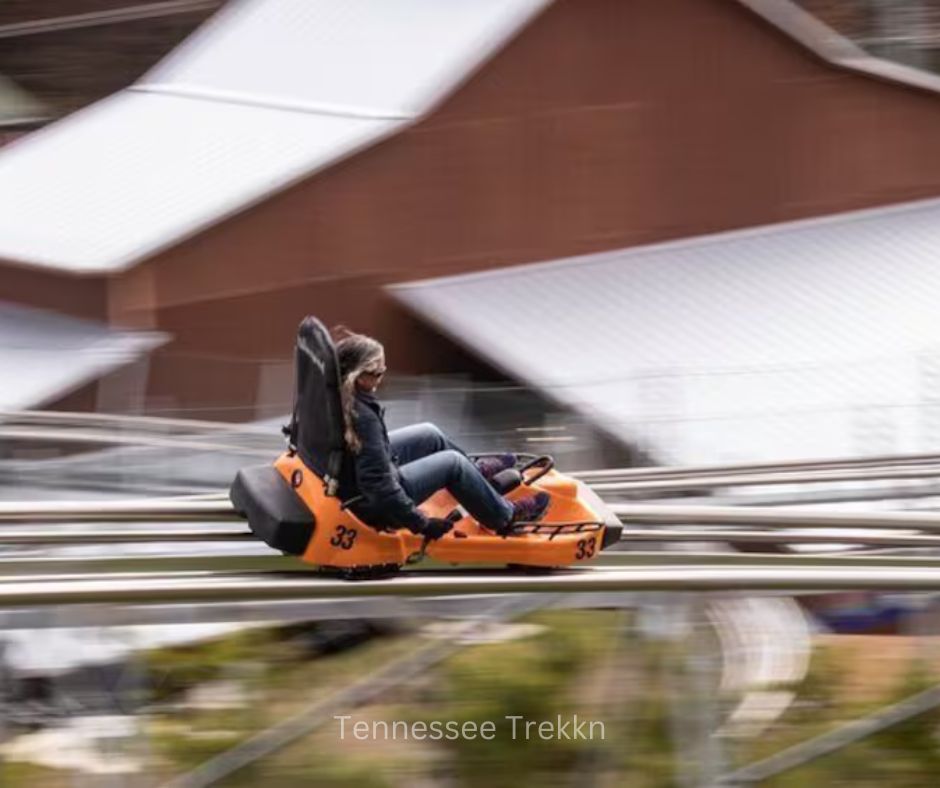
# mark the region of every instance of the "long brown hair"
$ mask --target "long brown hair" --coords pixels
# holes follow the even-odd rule
[[[355,417],[354,408],[356,389],[356,382],[360,375],[376,365],[384,354],[384,347],[376,340],[363,334],[354,333],[344,326],[337,326],[332,331],[335,342],[340,371],[340,390],[344,422],[344,439],[350,451],[357,454],[361,449],[361,442],[355,428]]]

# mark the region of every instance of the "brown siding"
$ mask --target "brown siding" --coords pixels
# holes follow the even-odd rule
[[[169,305],[299,285],[322,277],[400,279],[531,261],[916,198],[940,193],[940,97],[831,68],[731,0],[561,0],[426,121],[148,262],[157,272],[159,303]]]
[[[302,314],[313,312],[401,343],[400,366],[420,366],[432,343],[378,292],[383,283],[573,255],[940,194],[940,96],[832,68],[732,0],[559,0],[433,114],[415,127],[300,184],[150,260],[113,287],[112,314],[131,325],[154,325],[177,336],[152,370],[153,394],[168,397],[184,391],[187,401],[250,398],[257,387],[257,366],[265,359],[286,357],[286,344]]]
[[[66,276],[58,273],[22,267],[10,266],[0,269],[0,301],[10,301],[37,308],[51,310],[75,317],[103,322],[107,320],[108,291],[105,281],[100,278],[83,278]]]

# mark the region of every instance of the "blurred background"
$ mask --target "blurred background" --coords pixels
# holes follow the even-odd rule
[[[307,313],[380,338],[391,370],[382,390],[391,427],[433,420],[469,450],[550,453],[563,471],[582,472],[611,503],[696,504],[885,516],[883,528],[804,532],[807,542],[674,536],[623,547],[621,561],[645,565],[744,561],[933,569],[932,527],[889,525],[894,513],[937,511],[940,442],[940,3],[913,0],[0,0],[0,501],[7,516],[34,503],[219,500],[239,466],[275,458],[292,401],[294,331]],[[71,523],[0,524],[0,583],[21,602],[0,601],[0,775],[13,785],[518,785],[933,785],[939,765],[938,612],[934,593],[847,589],[838,593],[614,592],[210,605],[85,604],[76,584],[100,578],[180,577],[187,573],[289,573],[301,567],[256,542],[184,536],[205,522],[140,520],[134,539],[89,516]],[[482,720],[580,718],[605,722],[604,740],[341,740],[334,714],[370,721]],[[55,581],[64,604],[28,604],[29,591]],[[642,474],[678,469],[705,471],[681,478]]]

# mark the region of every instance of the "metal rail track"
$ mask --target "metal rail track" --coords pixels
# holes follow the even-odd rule
[[[222,443],[215,441],[197,440],[176,436],[161,436],[154,434],[131,434],[113,431],[85,429],[81,430],[58,430],[52,431],[35,428],[0,426],[0,438],[16,441],[53,442],[57,444],[71,444],[168,448],[184,451],[223,452],[262,457],[270,460],[273,451],[269,448],[245,446],[233,443]]]
[[[124,528],[104,527],[97,528],[77,527],[61,523],[50,529],[23,528],[10,525],[0,528],[0,546],[61,546],[70,545],[206,543],[261,543],[245,526],[222,524],[207,527],[198,525],[159,529],[145,525]],[[622,532],[621,542],[627,544],[653,543],[660,544],[705,543],[724,543],[766,545],[790,545],[833,544],[872,547],[915,547],[940,549],[940,535],[905,533],[822,532],[805,530],[780,530],[764,531],[721,529],[627,529]],[[0,571],[5,559],[0,555]],[[616,552],[603,555],[620,555]]]
[[[149,499],[134,501],[64,501],[42,502],[0,502],[0,523],[26,523],[31,522],[54,523],[152,521],[239,521],[238,517],[230,503],[223,499],[206,498],[201,500],[185,499]]]
[[[752,508],[642,504],[609,504],[610,510],[626,524],[754,526],[766,527],[903,529],[933,531],[940,530],[940,512],[853,512],[809,511],[781,507],[772,509]],[[200,500],[186,499],[150,499],[131,501],[0,502],[0,523],[36,523],[162,521],[240,521],[230,503],[224,499],[207,497]]]
[[[91,579],[72,577],[32,577],[0,584],[0,608],[14,608],[82,604],[118,604],[157,605],[177,603],[198,604],[241,601],[304,600],[385,596],[396,597],[520,593],[663,591],[812,591],[833,590],[940,591],[940,567],[786,567],[754,566],[664,565],[652,567],[616,568],[597,567],[564,570],[545,575],[508,575],[504,572],[415,572],[391,579],[353,582],[280,573],[252,574],[190,572],[153,576],[135,574]]]
[[[315,577],[321,574],[311,566],[270,552],[252,555],[218,555],[195,553],[179,555],[166,554],[95,557],[54,556],[50,557],[0,558],[0,583],[32,581],[39,577],[46,579],[99,579],[108,575],[131,577],[179,572],[202,573],[250,573],[267,572]],[[841,554],[761,554],[730,552],[682,552],[639,551],[606,553],[594,559],[590,568],[657,568],[665,566],[726,567],[777,567],[849,569],[890,567],[901,568],[940,569],[940,555],[904,555],[859,553]],[[402,576],[410,576],[417,573],[441,571],[442,565],[429,562],[405,570]],[[460,574],[459,570],[447,568],[446,572]]]
[[[831,469],[778,473],[688,476],[684,478],[657,478],[639,481],[614,481],[592,482],[590,487],[599,493],[619,493],[623,494],[672,492],[693,489],[709,489],[727,487],[836,483],[884,480],[912,480],[940,477],[940,465],[931,463],[900,467],[889,466],[855,469]]]
[[[934,466],[940,473],[940,453],[920,453],[903,455],[882,455],[867,457],[851,457],[759,463],[742,463],[706,466],[667,466],[622,468],[576,471],[570,474],[591,484],[641,482],[656,480],[706,478],[721,476],[793,474],[822,471],[865,469],[875,473],[879,469],[898,469],[906,466],[914,474],[918,466]],[[75,441],[80,440],[74,428],[92,428],[168,438],[174,433],[189,437],[201,434],[230,433],[245,437],[278,439],[277,435],[266,428],[238,423],[115,414],[38,411],[0,411],[0,423],[12,427],[27,426],[71,432]],[[88,435],[96,443],[103,436],[93,431]],[[40,431],[37,436],[43,438],[50,436]],[[921,475],[931,475],[927,470]]]
[[[0,411],[0,422],[8,424],[24,424],[44,426],[52,425],[61,427],[82,426],[114,427],[125,429],[132,427],[137,431],[156,432],[163,434],[174,430],[190,434],[201,432],[237,431],[264,433],[259,428],[250,424],[179,418],[86,412],[38,411],[24,410],[22,411]]]
[[[769,473],[791,473],[820,470],[840,470],[854,468],[913,466],[921,464],[940,464],[940,453],[919,453],[902,455],[879,455],[868,457],[850,457],[758,463],[738,463],[722,465],[690,466],[657,466],[576,471],[569,474],[588,483],[611,481],[637,481],[655,479],[703,477],[722,475]]]
[[[611,504],[608,508],[626,524],[635,523],[662,525],[705,525],[757,527],[840,528],[901,529],[932,531],[940,531],[940,512],[855,512],[809,511],[781,507],[775,509],[669,505],[627,504]]]
[[[188,542],[210,543],[215,542],[232,542],[259,541],[246,527],[190,528],[177,528],[161,531],[150,528],[127,528],[123,529],[97,528],[72,529],[66,526],[46,531],[5,528],[0,529],[0,546],[19,545],[72,545],[95,544],[140,543],[152,544]]]

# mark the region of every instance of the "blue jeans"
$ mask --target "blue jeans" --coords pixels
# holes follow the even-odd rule
[[[439,490],[446,488],[471,516],[490,529],[497,529],[506,525],[512,517],[513,507],[494,489],[464,452],[433,424],[422,423],[391,431],[389,437],[392,456],[399,468],[401,486],[417,506]]]

